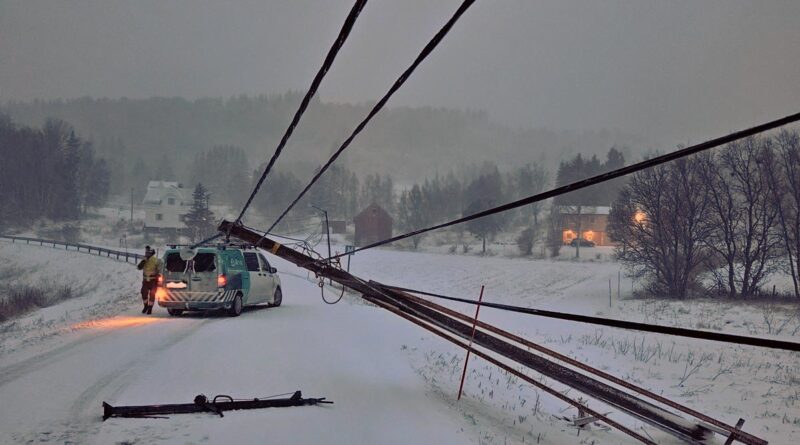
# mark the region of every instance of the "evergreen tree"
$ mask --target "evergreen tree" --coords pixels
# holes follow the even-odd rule
[[[185,223],[190,232],[192,239],[196,241],[208,238],[215,230],[215,218],[213,213],[209,208],[210,193],[202,183],[198,183],[195,188],[193,194],[193,203],[190,211],[185,217]]]
[[[397,211],[399,225],[404,230],[409,231],[421,228],[427,226],[431,221],[430,212],[429,214],[423,193],[419,185],[415,184],[412,189],[404,191],[400,197]],[[424,235],[418,235],[411,238],[415,250],[421,241]]]
[[[103,158],[93,163],[93,168],[89,173],[87,193],[85,197],[85,206],[97,208],[105,204],[109,194],[110,188],[110,170],[107,163]]]
[[[191,173],[191,183],[203,182],[210,192],[216,197],[218,202],[233,206],[238,206],[242,200],[246,198],[247,188],[249,181],[248,175],[251,170],[246,154],[240,147],[229,145],[217,145],[207,152],[198,153],[195,157]]]
[[[388,175],[383,178],[378,174],[369,174],[365,179],[361,189],[360,206],[361,209],[365,208],[373,203],[377,204],[384,208],[388,213],[393,214],[395,209],[393,185],[393,181],[392,177]]]
[[[0,218],[7,223],[24,223],[44,217],[62,220],[80,217],[85,207],[101,205],[105,198],[103,193],[91,197],[96,188],[108,182],[108,173],[95,157],[91,143],[82,140],[67,123],[53,119],[47,120],[41,130],[28,127],[18,127],[8,118],[0,114]]]

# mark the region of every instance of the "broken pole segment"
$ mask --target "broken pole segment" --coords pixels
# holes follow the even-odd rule
[[[737,422],[735,426],[735,430],[740,430],[743,425],[744,425],[745,421],[742,417]],[[734,434],[730,434],[725,443],[725,445],[731,445],[735,439],[735,435]]]
[[[170,414],[197,413],[202,412],[212,412],[221,416],[223,411],[249,409],[255,409],[275,407],[285,407],[306,406],[322,404],[332,404],[332,401],[328,401],[324,398],[302,398],[302,392],[298,390],[290,398],[277,398],[261,400],[257,398],[246,400],[234,400],[226,396],[222,396],[229,400],[221,402],[215,400],[221,396],[216,397],[213,401],[208,401],[205,396],[199,395],[194,399],[194,403],[153,405],[125,406],[113,406],[105,402],[101,403],[104,410],[103,417],[104,421],[111,417],[146,417]]]

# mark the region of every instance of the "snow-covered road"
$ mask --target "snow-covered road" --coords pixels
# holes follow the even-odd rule
[[[321,303],[317,286],[303,279],[287,274],[282,275],[285,299],[282,308],[252,308],[236,319],[218,315],[169,317],[162,308],[149,317],[140,315],[134,296],[119,315],[74,324],[55,342],[58,346],[34,355],[17,362],[13,355],[0,358],[0,443],[54,442],[59,443],[223,443],[232,439],[237,443],[263,442],[276,443],[408,443],[411,434],[441,443],[464,443],[457,415],[439,406],[426,395],[426,389],[400,348],[420,336],[414,327],[371,307],[346,304],[330,306]],[[328,397],[336,405],[328,406],[230,412],[222,420],[206,414],[175,416],[170,419],[112,419],[100,422],[102,400],[114,404],[189,403],[197,393],[252,398],[299,390],[309,397]],[[100,269],[117,266],[98,258]]]
[[[622,434],[593,427],[579,432],[561,418],[575,414],[556,401],[478,359],[471,362],[463,400],[455,401],[464,353],[388,312],[363,304],[356,296],[346,296],[343,302],[333,306],[322,303],[318,287],[299,269],[270,257],[281,273],[284,291],[283,307],[249,309],[238,319],[219,315],[170,317],[160,307],[150,316],[140,315],[136,271],[131,265],[72,252],[0,243],[0,274],[7,282],[71,282],[83,295],[0,325],[0,443],[330,443],[334,444],[411,443],[634,443]],[[480,317],[733,424],[738,416],[747,418],[745,429],[776,443],[793,443],[800,435],[800,402],[792,388],[796,388],[800,358],[792,354],[741,347],[721,347],[695,340],[632,333],[486,310]],[[754,308],[738,307],[731,322],[724,313],[708,314],[700,302],[659,306],[655,310],[638,300],[608,303],[608,280],[617,276],[618,266],[609,262],[591,263],[534,261],[376,250],[354,257],[352,271],[387,283],[473,297],[482,283],[487,285],[486,300],[640,320],[657,319],[687,325],[722,323],[727,332],[752,332],[762,315]],[[328,397],[335,405],[229,412],[222,419],[208,414],[175,415],[168,419],[100,419],[102,400],[117,405],[190,402],[198,393],[253,399],[301,389],[306,397]],[[649,429],[658,443],[676,443],[673,439]],[[638,430],[642,425],[623,416],[613,416]]]

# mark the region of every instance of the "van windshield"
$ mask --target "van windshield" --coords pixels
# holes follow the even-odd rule
[[[198,253],[192,261],[194,264],[194,272],[216,272],[215,253]],[[166,270],[169,272],[177,272],[181,273],[186,271],[187,261],[185,261],[181,258],[179,253],[175,252],[167,254],[166,261]]]

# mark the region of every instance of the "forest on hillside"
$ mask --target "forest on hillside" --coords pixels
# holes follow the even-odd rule
[[[284,94],[193,99],[156,97],[147,99],[110,98],[89,98],[5,103],[0,110],[22,125],[40,126],[50,117],[68,122],[81,134],[92,141],[97,152],[108,160],[112,176],[112,194],[126,193],[132,186],[142,193],[148,179],[175,179],[191,183],[195,158],[217,146],[233,146],[243,149],[249,165],[259,165],[270,157],[303,95],[299,91]],[[639,137],[612,131],[555,131],[539,128],[514,129],[492,122],[486,112],[425,107],[389,107],[377,116],[337,163],[362,174],[390,174],[404,185],[469,165],[491,161],[506,170],[532,161],[555,169],[559,161],[578,153],[603,155],[609,147],[631,147],[638,152],[648,149]],[[294,134],[279,163],[301,177],[309,176],[346,137],[367,113],[372,103],[331,103],[315,99]]]

